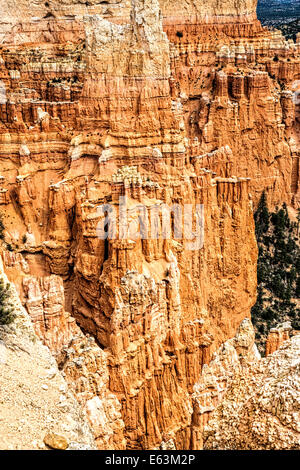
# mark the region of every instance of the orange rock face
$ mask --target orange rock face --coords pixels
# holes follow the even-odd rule
[[[57,356],[74,393],[89,415],[99,449],[153,449],[171,442],[179,449],[200,448],[192,423],[195,416],[192,392],[203,367],[220,344],[233,336],[243,319],[248,318],[256,296],[256,266],[257,252],[252,211],[264,189],[272,206],[283,201],[298,204],[299,116],[296,83],[300,73],[299,43],[286,42],[278,32],[268,32],[255,18],[256,1],[203,2],[196,2],[193,11],[174,1],[138,0],[100,6],[92,1],[90,7],[68,0],[61,2],[35,3],[35,18],[24,0],[14,16],[6,12],[6,27],[0,25],[0,167],[0,210],[4,216],[5,237],[15,251],[2,253],[7,274],[16,285],[38,333]],[[168,208],[188,206],[195,217],[187,232],[195,231],[194,240],[185,233],[175,233],[175,212],[169,216],[174,225],[166,235],[162,225],[155,237],[149,235]],[[104,204],[117,218],[116,232],[111,220],[105,224]],[[128,222],[121,223],[123,207],[121,197],[126,198]],[[147,237],[134,237],[143,224],[148,228]],[[91,345],[79,328],[96,339]],[[71,3],[76,17],[68,13]],[[153,210],[160,214],[153,223]]]
[[[289,322],[285,322],[285,323],[279,325],[275,328],[271,329],[267,338],[266,345],[266,357],[278,350],[283,344],[286,341],[290,339],[294,332]]]
[[[71,339],[77,332],[77,326],[74,318],[64,311],[64,292],[62,279],[57,276],[54,275],[37,278],[29,276],[25,276],[23,280],[23,287],[26,300],[25,305],[32,319],[37,334],[44,339],[45,343],[53,353],[57,353],[61,351],[62,347],[69,343]]]

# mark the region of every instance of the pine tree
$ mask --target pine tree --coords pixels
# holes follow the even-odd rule
[[[5,284],[2,278],[0,281],[0,325],[6,325],[10,324],[14,320],[15,316],[12,306],[8,301],[10,297],[11,293],[10,287],[9,284]]]
[[[5,229],[3,221],[3,216],[4,215],[0,214],[0,239],[3,240],[4,240],[5,237],[4,232]]]
[[[269,222],[270,216],[269,211],[267,205],[267,200],[265,192],[263,192],[256,212],[255,215],[255,228],[257,240],[259,241],[263,234],[264,234],[268,231],[269,227]]]

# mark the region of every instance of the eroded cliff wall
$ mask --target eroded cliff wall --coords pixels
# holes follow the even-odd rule
[[[181,3],[180,22],[169,13],[175,10],[174,3],[143,0],[108,5],[113,14],[102,13],[104,6],[92,1],[88,7],[78,2],[55,3],[49,0],[48,4],[24,2],[17,7],[5,8],[0,30],[0,135],[1,211],[4,216],[6,242],[13,251],[4,251],[3,257],[7,274],[15,283],[40,335],[56,355],[78,398],[90,417],[99,448],[156,448],[171,438],[179,450],[196,447],[191,427],[193,412],[192,391],[204,365],[221,343],[232,337],[243,319],[249,317],[256,293],[256,246],[252,209],[265,188],[273,205],[281,201],[297,203],[298,179],[297,105],[294,88],[299,74],[299,44],[287,42],[277,33],[264,30],[255,17],[255,2],[213,2]],[[203,205],[203,243],[191,250],[191,241],[174,233],[137,239],[129,234],[106,239],[99,237],[99,225],[104,217],[96,208],[107,203],[120,218],[120,196],[126,197],[132,226],[139,227],[138,207],[142,205],[147,220],[151,226],[151,210],[187,204],[196,212],[197,205]],[[92,344],[86,343],[79,327],[97,340]],[[76,369],[76,356],[83,369]]]

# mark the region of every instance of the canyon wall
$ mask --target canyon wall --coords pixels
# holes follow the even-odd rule
[[[99,448],[154,449],[171,440],[178,449],[201,448],[201,431],[193,429],[194,409],[193,388],[217,347],[233,336],[255,302],[257,249],[254,230],[253,211],[264,189],[271,205],[285,202],[298,205],[299,109],[297,90],[300,70],[299,43],[286,42],[280,34],[262,28],[255,15],[256,1],[242,1],[181,3],[150,0],[101,4],[94,0],[87,5],[74,1],[49,2],[7,2],[0,25],[0,207],[5,228],[2,257],[9,280],[13,281],[39,335],[55,355],[77,399],[87,413]],[[176,233],[174,209],[169,219],[174,222],[168,234],[160,226],[155,237],[149,236],[156,228],[150,215],[157,210],[159,223],[168,209],[187,205],[195,218],[188,233]],[[124,200],[129,217],[124,225],[118,223],[114,234],[113,220],[107,221],[107,209],[121,220]],[[142,225],[149,228],[147,236],[135,237]]]

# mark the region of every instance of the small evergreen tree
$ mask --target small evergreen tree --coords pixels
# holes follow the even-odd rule
[[[11,292],[9,284],[5,284],[3,280],[4,279],[0,279],[0,325],[8,325],[14,320],[15,316],[12,306],[9,302],[9,297],[10,299]]]
[[[0,214],[0,240],[4,240],[5,237],[4,232],[5,229],[3,221],[3,216],[4,215]]]
[[[261,236],[267,232],[269,228],[269,222],[270,216],[269,211],[267,205],[267,201],[265,192],[263,192],[256,212],[255,215],[255,224],[256,236],[258,240],[262,237]]]

